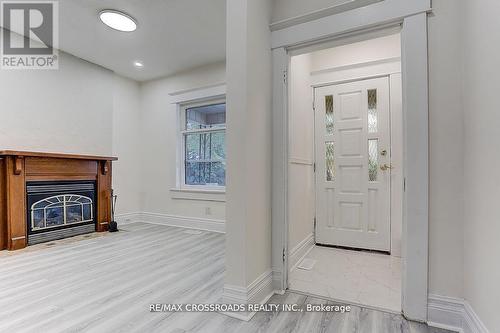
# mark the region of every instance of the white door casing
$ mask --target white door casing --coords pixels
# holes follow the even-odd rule
[[[390,182],[391,162],[389,77],[384,77],[315,88],[315,144],[316,168],[316,243],[321,244],[384,251],[390,252]]]
[[[401,26],[402,76],[403,164],[400,173],[404,176],[402,247],[402,287],[403,313],[405,317],[413,320],[425,322],[427,318],[428,276],[428,152],[428,78],[427,15],[432,9],[430,0],[386,0],[377,4],[342,13],[272,32],[273,74],[273,127],[272,228],[272,252],[273,286],[278,290],[286,290],[288,259],[282,254],[287,252],[287,240],[288,228],[287,213],[288,197],[287,193],[288,157],[288,85],[285,79],[291,50],[305,49],[324,40],[341,39],[352,33],[360,34],[389,26],[390,22]]]

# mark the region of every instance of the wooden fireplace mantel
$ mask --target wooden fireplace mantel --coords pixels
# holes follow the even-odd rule
[[[116,157],[93,156],[89,155],[80,155],[76,154],[56,153],[36,152],[22,151],[4,150],[0,152],[0,157],[5,156],[31,157],[43,157],[47,158],[70,159],[86,160],[103,161],[115,161],[119,159]]]
[[[108,231],[108,225],[111,219],[112,161],[117,161],[116,157],[93,156],[72,154],[51,153],[4,150],[0,152],[0,249],[17,250],[27,246],[26,195],[26,181],[96,180],[97,198],[97,217],[96,232]]]

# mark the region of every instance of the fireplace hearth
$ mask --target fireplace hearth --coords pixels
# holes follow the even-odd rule
[[[77,182],[58,181],[56,182],[28,182],[26,187],[27,199],[27,219],[28,245],[32,245],[40,243],[73,236],[93,232],[95,231],[96,202],[95,187],[95,181]]]

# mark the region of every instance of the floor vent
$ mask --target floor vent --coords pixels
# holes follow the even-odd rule
[[[305,258],[307,259],[303,259],[297,267],[298,269],[307,270],[312,270],[315,264],[316,264],[316,260]]]
[[[41,243],[48,242],[56,240],[75,236],[83,234],[95,232],[95,227],[92,223],[88,225],[76,226],[76,227],[46,232],[37,234],[28,235],[28,245],[33,245]]]

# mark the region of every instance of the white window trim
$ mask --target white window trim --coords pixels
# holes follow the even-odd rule
[[[217,190],[195,189],[189,189],[171,188],[171,193],[172,199],[187,200],[201,201],[224,202],[226,201],[225,194],[225,190]]]
[[[171,190],[173,198],[182,199],[188,199],[180,193],[193,192],[198,192],[198,194],[204,194],[208,196],[212,196],[220,194],[225,194],[225,186],[195,185],[189,185],[185,183],[185,135],[188,133],[204,132],[202,133],[213,132],[226,132],[226,126],[212,129],[188,130],[185,129],[185,120],[186,110],[189,108],[207,105],[225,103],[226,100],[225,95],[209,96],[195,100],[190,100],[177,103],[178,125],[178,138],[177,136],[178,157],[176,162],[177,166],[177,187]]]

